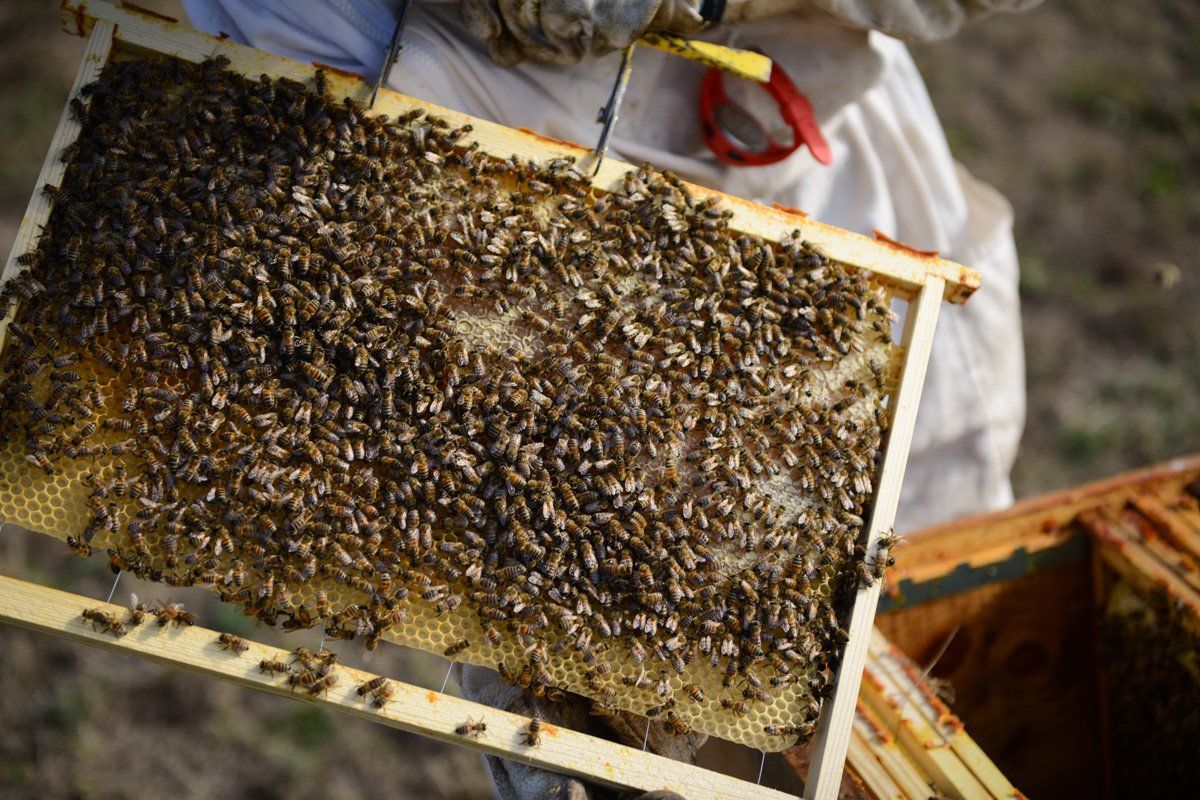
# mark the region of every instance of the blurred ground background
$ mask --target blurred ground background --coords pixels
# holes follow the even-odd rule
[[[913,47],[957,158],[1012,199],[1016,210],[1028,369],[1029,417],[1015,476],[1018,495],[1026,496],[1200,449],[1200,279],[1195,248],[1200,217],[1200,6],[1192,0],[1116,3],[1099,0],[1052,0],[1030,15],[994,18],[949,42]],[[126,798],[487,797],[480,757],[464,750],[164,668],[0,627],[0,798]],[[48,0],[6,0],[0,7],[0,254],[7,254],[82,53],[83,41],[58,33],[57,4]],[[11,531],[0,537],[0,572],[101,598],[112,581],[101,561],[68,559],[60,544]],[[390,647],[362,666],[436,688],[444,676],[444,661]],[[212,627],[248,634],[247,621],[200,591],[171,590]],[[317,643],[311,634],[285,636],[260,629],[253,636],[288,647]],[[163,596],[163,589],[125,579],[116,596],[123,601],[131,588],[146,598]],[[172,12],[175,2],[142,3]],[[361,650],[350,648],[346,655],[361,664]]]

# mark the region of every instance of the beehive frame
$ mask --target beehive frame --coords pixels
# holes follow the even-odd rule
[[[868,271],[896,296],[911,302],[901,343],[904,356],[898,387],[890,399],[890,433],[877,482],[873,514],[868,526],[867,549],[872,552],[879,534],[891,527],[941,300],[964,301],[978,285],[979,278],[972,270],[886,240],[875,240],[820,224],[784,209],[771,209],[719,194],[733,211],[732,228],[777,242],[795,230],[837,262]],[[149,53],[197,62],[220,54],[228,58],[234,71],[311,81],[315,68],[196,32],[174,22],[130,7],[119,8],[103,3],[64,5],[64,21],[70,32],[91,36],[74,89],[93,81],[114,53]],[[849,636],[834,692],[822,710],[805,797],[834,797],[845,759],[879,587],[878,582],[857,592],[848,627]],[[420,106],[456,125],[473,125],[471,137],[483,151],[502,157],[513,155],[536,160],[585,155],[583,148],[469,117],[390,92],[382,92],[375,107],[378,112],[394,115]],[[30,249],[49,215],[51,202],[35,192],[4,271],[6,279],[17,271],[16,257]],[[76,137],[80,129],[65,110],[38,182],[57,184],[64,170],[59,155]],[[334,74],[328,78],[330,94],[364,100],[370,88],[358,79]],[[617,186],[629,166],[608,159],[592,181],[601,192]],[[694,186],[699,197],[717,193]],[[63,538],[69,531],[41,531]],[[0,346],[6,323],[0,321]]]
[[[410,731],[427,732],[434,727],[439,740],[462,745],[475,743],[451,732],[476,709],[471,703],[392,680],[395,697],[411,699],[376,708],[362,700],[354,689],[377,675],[339,665],[336,688],[318,697],[289,690],[281,678],[264,675],[257,667],[260,660],[287,661],[288,652],[246,639],[247,651],[240,656],[220,648],[217,631],[201,627],[175,629],[146,625],[119,639],[97,630],[82,617],[83,610],[100,609],[123,619],[128,611],[122,607],[0,575],[0,621],[20,628],[178,668]],[[874,629],[849,749],[848,764],[873,797],[926,800],[932,787],[946,797],[986,800],[1008,800],[1022,797],[971,738],[916,670],[916,666]],[[664,759],[647,762],[671,772],[668,780],[658,771],[641,772],[648,763],[639,755],[629,762],[629,749],[601,739],[596,750],[597,740],[554,726],[545,726],[543,740],[535,747],[523,746],[526,762],[571,773],[588,758],[605,762],[602,782],[622,788],[662,788],[666,784],[690,797],[785,797],[777,792],[693,766],[676,773],[677,762]],[[511,756],[509,751],[496,748],[496,741],[523,738],[527,719],[490,708],[484,718],[489,728],[478,744],[486,751]]]

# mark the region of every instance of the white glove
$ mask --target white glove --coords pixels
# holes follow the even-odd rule
[[[686,33],[701,29],[706,24],[699,14],[699,0],[463,0],[461,8],[465,25],[472,34],[487,43],[493,60],[501,66],[512,66],[527,58],[537,61],[572,65],[588,54],[597,55],[621,49],[650,29]]]
[[[455,665],[456,678],[463,693],[468,699],[523,716],[532,717],[576,731],[603,735],[641,749],[646,730],[646,718],[621,712],[613,716],[597,716],[589,713],[589,701],[575,695],[567,695],[567,701],[557,703],[535,696],[507,683],[494,670],[466,665]],[[487,760],[498,795],[503,800],[590,800],[592,791],[581,780],[535,768],[524,763],[488,756]],[[671,734],[659,722],[651,725],[646,743],[648,751],[689,763],[694,761],[696,751],[707,739],[706,735],[697,733]],[[652,793],[637,800],[683,800],[673,793]]]
[[[493,60],[501,66],[513,66],[527,57],[537,61],[565,64],[577,63],[586,54],[601,54],[622,48],[649,30],[692,34],[709,24],[699,14],[700,0],[462,0],[462,15],[469,31],[487,43]],[[750,21],[785,13],[825,19],[853,28],[880,31],[902,39],[933,40],[953,36],[964,23],[1000,11],[1023,11],[1039,4],[1042,0],[727,0],[722,22]]]

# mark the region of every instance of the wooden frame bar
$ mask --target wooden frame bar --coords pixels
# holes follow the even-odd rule
[[[248,651],[239,656],[221,649],[217,643],[218,632],[200,626],[164,629],[149,620],[121,639],[96,631],[81,616],[84,609],[101,608],[123,619],[128,609],[0,575],[0,622],[176,667],[268,693],[291,698],[494,755],[517,760],[552,771],[574,775],[613,788],[640,791],[671,789],[691,800],[783,800],[791,795],[596,737],[544,723],[542,742],[534,748],[520,744],[530,719],[452,696],[393,680],[395,698],[382,709],[374,709],[357,696],[355,688],[377,675],[340,665],[335,669],[340,679],[325,695],[314,697],[292,691],[281,679],[262,674],[257,667],[261,659],[288,660],[289,651],[250,641]],[[488,729],[476,739],[459,736],[453,731],[468,718],[485,721]]]
[[[1121,524],[1114,520],[1100,508],[1084,514],[1081,518],[1098,541],[1097,558],[1140,591],[1150,594],[1165,594],[1174,604],[1187,611],[1183,622],[1200,635],[1200,592],[1181,577],[1169,564],[1165,563]]]
[[[0,283],[6,281],[20,269],[16,258],[32,249],[49,219],[53,202],[40,190],[47,184],[60,185],[66,170],[66,164],[61,161],[64,149],[78,138],[81,128],[80,123],[73,118],[69,104],[64,106],[58,125],[52,137],[46,158],[39,173],[35,187],[15,237],[11,251],[0,274]],[[113,44],[115,25],[108,21],[98,21],[92,30],[71,90],[71,97],[76,97],[82,87],[96,80],[108,60]],[[8,315],[0,319],[0,344],[2,344],[9,323],[15,313],[15,307]]]
[[[955,798],[1014,798],[1015,789],[985,756],[980,760],[978,746],[964,734],[961,722],[955,716],[946,716],[947,710],[906,667],[907,661],[877,630],[872,632],[867,677],[863,687],[863,701],[878,713],[890,715],[896,722],[895,733],[943,793]]]
[[[874,796],[884,798],[909,798],[910,793],[901,788],[881,758],[869,749],[864,742],[858,739],[852,739],[847,752],[851,762],[855,764],[858,777]]]
[[[557,771],[566,772],[622,789],[638,789],[688,786],[685,792],[697,792],[687,781],[703,782],[698,794],[685,794],[687,798],[724,797],[782,798],[791,796],[706,770],[650,755],[667,766],[668,770],[651,769],[654,778],[635,784],[647,754],[612,742],[544,724],[545,737],[537,749],[518,744],[528,719],[454,697],[396,681],[397,699],[382,710],[371,709],[351,690],[376,674],[338,665],[339,684],[326,696],[315,698],[292,692],[280,680],[263,675],[256,667],[261,659],[286,660],[289,652],[251,641],[247,652],[238,658],[216,646],[217,631],[199,627],[160,630],[151,621],[120,640],[96,631],[81,617],[83,609],[100,608],[123,617],[125,608],[0,575],[0,622],[165,665],[350,714],[365,719]],[[896,736],[905,718],[920,714],[927,725],[937,725],[920,704],[897,706],[885,700],[921,690],[907,673],[883,668],[888,659],[903,658],[877,630],[872,636],[867,681],[856,710],[855,730],[847,750],[854,771],[875,797],[926,800],[931,786],[945,795],[973,798],[1018,798],[1018,794],[963,729],[954,730],[946,737],[949,747],[941,756],[951,766],[930,774],[913,758],[920,746]],[[488,730],[478,743],[451,733],[466,718],[487,720]],[[956,776],[965,768],[988,787],[990,793],[970,794]],[[590,760],[602,766],[601,774],[579,768]],[[687,773],[677,776],[675,766]],[[625,768],[631,763],[634,776]]]
[[[868,748],[864,742],[856,738],[849,743],[848,755],[852,762],[856,764],[856,771],[861,781],[875,796],[885,798],[908,798],[908,793],[901,789],[890,773],[883,765],[880,759]]]
[[[930,278],[908,310],[902,342],[906,355],[891,413],[892,418],[873,513],[868,527],[867,554],[873,554],[879,538],[893,524],[943,293],[941,278]],[[805,800],[832,800],[836,797],[844,763],[870,637],[882,582],[876,581],[857,592],[848,627],[849,637],[839,670],[833,694],[823,709],[815,740],[813,759],[804,794]]]
[[[888,798],[895,797],[910,800],[927,800],[931,782],[931,778],[905,756],[891,731],[890,720],[880,718],[860,699],[856,710],[855,735],[851,737],[848,760],[854,770],[878,796]],[[870,759],[877,768],[863,773],[863,759]]]
[[[890,398],[892,420],[867,537],[867,553],[872,553],[881,534],[892,526],[941,301],[963,302],[980,284],[977,272],[886,239],[873,239],[809,220],[805,215],[759,205],[695,186],[696,196],[719,196],[733,211],[732,228],[776,241],[795,231],[837,261],[871,272],[896,295],[911,301],[902,342],[905,354],[898,390]],[[223,54],[240,73],[309,81],[316,68],[196,32],[176,22],[129,7],[99,2],[63,4],[64,21],[78,33],[91,36],[74,91],[95,78],[109,57],[116,39],[125,50],[172,56],[195,62]],[[848,627],[849,635],[833,696],[823,706],[804,797],[823,800],[837,796],[881,583],[857,591]],[[375,112],[397,115],[420,106],[456,125],[472,125],[470,138],[489,154],[536,159],[586,155],[585,148],[481,120],[385,90],[375,103]],[[563,731],[591,743],[574,751],[576,760],[547,761],[536,765],[582,775],[599,782],[636,788],[660,788],[647,777],[671,774],[659,757],[622,747],[621,755],[629,764],[625,783],[606,775],[608,761],[592,770],[583,768],[604,740]],[[498,754],[513,754],[512,747],[464,741],[446,735],[444,721],[423,711],[428,702],[416,694],[402,693],[393,704],[398,726]],[[16,271],[15,257],[31,248],[50,211],[50,202],[36,193],[5,269],[5,277]],[[80,129],[66,111],[55,134],[39,184],[62,178],[61,149],[76,138]],[[365,99],[369,88],[359,78],[335,73],[327,74],[331,94]],[[600,190],[616,188],[631,166],[607,159],[593,181]],[[708,796],[741,797],[725,787],[714,795],[699,777],[688,773],[688,799]],[[502,712],[452,698],[457,713],[494,715]],[[205,660],[194,669],[228,677]],[[756,786],[755,797],[782,796]],[[94,639],[74,635],[64,628],[60,633],[95,645]],[[501,717],[497,731],[516,723]]]
[[[1169,542],[1170,546],[1177,549],[1176,558],[1200,559],[1200,529],[1188,523],[1162,499],[1148,494],[1132,497],[1130,501],[1132,506],[1142,515],[1154,523],[1160,534]]]
[[[1022,548],[1031,554],[1061,546],[1080,534],[1068,524],[1081,512],[1130,500],[1143,504],[1149,502],[1140,498],[1152,489],[1171,489],[1193,480],[1200,469],[1200,456],[1187,456],[1090,483],[1026,499],[1006,509],[925,528],[912,534],[895,553],[897,563],[889,573],[889,583],[896,588],[903,580],[918,584],[936,580],[962,567],[986,567],[1002,561],[1015,551]]]

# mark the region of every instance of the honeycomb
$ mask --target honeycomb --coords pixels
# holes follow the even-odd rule
[[[51,314],[23,304],[17,314],[16,344],[11,329],[2,358],[6,374],[2,449],[0,449],[0,519],[64,539],[80,554],[108,552],[113,565],[170,584],[208,584],[228,601],[242,604],[248,613],[286,628],[323,624],[332,635],[380,638],[440,654],[466,641],[456,658],[469,664],[504,666],[519,676],[532,666],[543,672],[531,688],[545,692],[551,686],[582,694],[600,705],[638,713],[656,712],[674,723],[765,750],[781,750],[807,731],[815,717],[822,686],[827,687],[838,653],[810,658],[794,656],[795,667],[780,669],[788,636],[764,634],[769,647],[778,648],[755,660],[717,657],[716,649],[706,654],[701,645],[687,644],[686,659],[670,643],[678,638],[595,633],[587,621],[582,632],[528,633],[522,620],[537,619],[537,588],[518,603],[536,613],[522,615],[513,601],[505,599],[505,624],[492,624],[494,610],[478,599],[484,595],[474,586],[508,569],[489,564],[487,575],[478,561],[464,572],[457,567],[447,576],[427,555],[434,552],[461,553],[463,540],[471,541],[452,516],[437,517],[437,508],[450,506],[450,497],[430,503],[424,513],[438,520],[437,531],[422,526],[422,535],[431,537],[422,559],[399,560],[408,576],[398,580],[377,565],[358,566],[362,553],[330,548],[317,574],[299,574],[287,549],[277,559],[284,566],[267,572],[268,551],[285,547],[275,517],[261,513],[250,526],[243,521],[236,537],[222,538],[219,520],[211,518],[212,527],[188,526],[168,515],[134,535],[134,528],[160,501],[134,479],[163,474],[174,505],[203,510],[218,486],[198,471],[206,453],[195,453],[183,444],[188,423],[179,421],[179,398],[198,385],[196,368],[186,362],[146,371],[130,366],[146,334],[130,328],[128,320],[94,318],[71,338],[56,335],[77,326],[73,314],[95,314],[106,305],[103,296],[78,298],[72,311],[58,313],[59,319],[71,318],[51,338],[30,336],[39,325],[45,327]],[[758,308],[760,297],[744,293],[738,313],[745,313],[754,326],[766,319],[768,351],[742,354],[744,362],[727,366],[735,374],[754,375],[758,358],[769,359],[780,378],[742,395],[676,388],[684,399],[677,403],[700,421],[676,435],[645,434],[642,439],[662,446],[642,452],[642,440],[636,440],[641,459],[629,472],[647,483],[642,495],[654,492],[660,475],[674,469],[679,484],[699,491],[662,495],[696,510],[677,512],[673,507],[662,520],[683,525],[682,520],[707,519],[704,509],[731,520],[725,530],[743,532],[714,538],[702,566],[723,583],[716,590],[727,594],[720,602],[740,596],[744,615],[750,588],[736,588],[750,579],[766,595],[788,566],[812,558],[812,582],[806,581],[805,597],[811,598],[809,623],[822,629],[824,651],[841,648],[835,643],[849,594],[862,576],[862,548],[854,549],[873,488],[875,444],[849,479],[844,473],[829,473],[811,454],[808,465],[787,455],[789,438],[743,437],[711,409],[741,403],[748,410],[745,420],[758,420],[759,408],[775,420],[800,406],[830,432],[809,452],[850,450],[844,430],[870,430],[882,437],[881,409],[894,383],[899,353],[884,332],[889,326],[886,289],[793,240],[779,255],[764,251],[766,244],[743,239],[735,244],[747,253],[746,263],[759,265],[777,258],[795,259],[798,282],[815,297],[802,310],[806,319],[786,333]],[[590,245],[580,246],[568,271],[569,245],[563,245],[548,281],[538,271],[520,273],[504,247],[479,248],[479,260],[455,273],[435,257],[421,268],[429,294],[404,295],[413,306],[442,304],[448,309],[445,330],[433,328],[428,315],[421,324],[447,339],[449,348],[481,355],[468,362],[479,380],[489,370],[535,373],[564,353],[573,353],[567,385],[597,381],[602,386],[610,371],[639,386],[665,385],[658,374],[672,374],[672,359],[679,365],[698,361],[684,344],[697,338],[689,332],[689,314],[720,307],[721,271],[702,272],[719,294],[683,298],[686,293],[660,265],[657,269],[629,269],[630,258]],[[167,69],[134,61],[115,71],[110,67],[97,92],[107,113],[170,104],[179,97],[180,87],[201,77],[216,97],[206,111],[216,117],[235,107],[229,118],[266,132],[279,123],[265,111],[273,103],[311,104],[307,113],[339,121],[315,131],[338,131],[327,153],[333,157],[370,161],[355,150],[371,137],[354,129],[368,126],[352,106],[318,105],[291,84],[243,81],[222,71],[222,64],[204,64],[199,75],[188,65],[175,64]],[[421,179],[414,190],[424,203],[464,190],[443,165],[458,158],[456,166],[493,178],[491,191],[525,214],[526,230],[550,230],[567,224],[551,207],[555,189],[575,189],[557,208],[572,220],[587,212],[582,199],[597,208],[607,201],[578,193],[581,180],[569,164],[550,168],[515,163],[482,164],[458,143],[456,132],[445,133],[417,118],[405,121],[408,127],[376,131],[397,141],[388,147],[420,151],[417,167],[402,163],[402,170],[418,170]],[[709,206],[694,205],[671,179],[647,171],[632,172],[626,192],[608,209],[648,208],[657,232],[616,231],[630,241],[630,255],[652,253],[680,231],[693,231],[707,270],[720,260],[722,216]],[[126,228],[143,230],[154,242],[147,256],[143,250],[137,269],[177,259],[177,242],[194,244],[195,235],[167,234],[168,223],[136,192],[122,201],[121,212],[140,215],[125,221]],[[69,207],[57,207],[29,274],[39,269],[49,284],[67,267],[73,277],[80,258],[67,234],[83,215]],[[327,192],[341,192],[327,213],[299,186],[292,195],[303,208],[337,219],[337,211],[354,215],[356,187],[350,179],[333,183]],[[591,493],[596,496],[585,508],[596,506],[609,520],[625,513],[620,505],[606,506],[605,496],[621,497],[629,476]],[[166,149],[159,162],[148,167],[160,175],[166,164],[181,162],[186,170],[201,169],[184,143]],[[638,315],[655,310],[659,319],[681,325],[676,341],[660,341],[660,333]],[[86,170],[73,163],[63,187],[83,207],[89,194],[77,184]],[[422,243],[427,235],[444,235],[425,210],[423,223],[406,229],[405,234]],[[19,282],[10,296],[37,304],[41,293],[34,278]],[[144,423],[154,410],[171,424],[150,428],[151,434],[129,434],[138,413]],[[588,579],[574,578],[590,588],[595,603],[633,604],[633,592],[607,599]],[[261,435],[257,424],[230,425],[239,442],[255,444]],[[631,354],[648,343],[658,358],[653,368],[641,369]],[[307,454],[298,444],[274,459],[276,466],[305,462]],[[413,397],[414,418],[439,414],[428,395]],[[576,514],[526,510],[526,525],[540,518],[571,521]],[[327,222],[319,234],[336,250],[347,242],[337,239],[339,223]],[[87,413],[45,414],[60,401],[82,403]],[[475,223],[465,222],[451,231],[462,250],[470,249],[471,237],[463,235]],[[477,431],[479,438],[501,440],[512,436],[493,420],[496,428]],[[693,367],[703,371],[697,385],[724,380],[710,365]],[[389,547],[402,536],[381,523],[373,527]],[[155,122],[147,112],[131,124],[126,117],[117,127],[122,131]],[[247,214],[244,196],[231,193],[226,202],[238,214]],[[251,495],[232,495],[252,507],[279,509]],[[855,512],[834,525],[835,513],[826,509],[839,503]],[[597,572],[586,565],[587,556],[567,570],[567,576]],[[854,309],[821,304],[827,297],[848,297]],[[248,363],[266,363],[265,351],[244,351]],[[727,468],[734,480],[719,485],[709,475]],[[750,266],[738,266],[727,280],[753,277]],[[101,136],[93,131],[105,120],[87,121],[83,137]],[[355,476],[382,470],[381,462],[354,469]],[[754,638],[763,626],[756,619],[742,625]],[[424,471],[418,460],[403,465],[412,476]],[[636,600],[646,608],[666,603],[660,591],[658,600]],[[466,286],[473,291],[440,292],[437,286]],[[298,376],[286,380],[310,390],[307,379]],[[41,369],[51,359],[63,359],[63,367]],[[406,254],[426,252],[424,244],[411,244]],[[256,153],[253,144],[238,139],[235,146]],[[795,349],[795,343],[816,342],[808,352]],[[53,455],[42,444],[58,436]],[[741,466],[740,459],[759,461],[752,470]],[[160,86],[158,95],[145,96],[146,86]],[[149,397],[157,403],[148,410],[137,408]],[[513,585],[494,579],[498,592]],[[737,355],[735,341],[720,346]],[[249,269],[270,272],[266,261]],[[787,533],[783,540],[768,545],[768,538]],[[731,454],[701,458],[716,449]],[[352,575],[336,564],[355,564]],[[773,687],[752,698],[754,687]],[[348,365],[339,365],[344,375],[355,375]],[[366,196],[360,207],[377,209]],[[227,221],[222,236],[237,227]],[[674,318],[660,310],[673,305]],[[689,253],[693,244],[674,245]],[[643,642],[653,644],[648,658]],[[603,473],[587,480],[599,484]],[[359,295],[355,303],[376,295]],[[553,438],[539,444],[554,447]]]
[[[1179,795],[1179,787],[1193,784],[1200,775],[1194,756],[1196,735],[1200,732],[1200,715],[1194,703],[1179,702],[1180,698],[1194,697],[1200,684],[1200,642],[1192,612],[1163,593],[1142,593],[1122,579],[1115,584],[1104,606],[1098,623],[1100,651],[1108,713],[1112,720],[1113,784],[1118,796],[1167,798]]]
[[[87,501],[91,491],[85,478],[89,475],[110,476],[120,463],[130,473],[138,468],[136,459],[103,456],[88,460],[64,461],[60,472],[50,475],[25,461],[24,445],[14,438],[0,444],[0,521],[67,541],[86,526],[90,517]],[[465,639],[473,644],[455,657],[457,661],[493,669],[499,662],[518,663],[523,659],[523,647],[510,638],[494,647],[484,639],[480,621],[467,606],[448,613],[436,614],[433,604],[413,595],[408,604],[409,621],[382,634],[386,641],[437,654]],[[791,689],[778,694],[769,703],[753,705],[744,716],[731,713],[715,702],[702,706],[683,702],[676,711],[694,730],[769,752],[784,750],[793,743],[791,738],[764,734],[767,725],[787,725],[797,718],[795,708],[809,696],[806,691]],[[547,663],[555,685],[585,696],[594,694],[585,675],[589,668],[579,655],[569,650]],[[721,673],[696,662],[682,675],[671,675],[671,696],[682,696],[684,684],[695,683],[710,697],[719,698],[724,692]],[[298,602],[312,605],[317,588],[324,590],[335,609],[360,601],[362,596],[330,580],[297,587],[295,595]],[[621,684],[613,707],[640,714],[662,702],[654,689],[640,689]],[[614,660],[613,679],[636,678],[641,670],[627,652]],[[111,542],[101,537],[93,543],[99,553],[119,539],[114,535]],[[116,389],[110,376],[101,384],[109,391]]]

